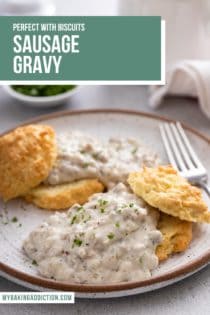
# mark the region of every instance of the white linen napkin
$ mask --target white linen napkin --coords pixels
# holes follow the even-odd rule
[[[160,105],[165,95],[189,96],[198,98],[198,101],[203,112],[210,119],[210,61],[187,60],[177,63],[167,74],[167,82],[165,86],[150,86],[150,97],[149,102],[151,107],[156,108]]]

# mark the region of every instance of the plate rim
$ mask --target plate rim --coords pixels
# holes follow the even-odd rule
[[[158,283],[162,283],[193,272],[210,262],[210,249],[205,253],[193,262],[186,263],[182,268],[171,272],[170,271],[160,276],[156,276],[150,279],[142,281],[116,283],[112,284],[100,284],[102,285],[68,283],[52,280],[41,277],[28,274],[10,266],[0,261],[0,271],[7,274],[12,277],[30,284],[53,290],[66,291],[72,291],[80,293],[96,293],[118,291],[125,291],[143,287],[148,287]],[[39,116],[32,119],[27,120],[23,123],[11,128],[0,134],[2,136],[14,130],[15,128],[33,123],[39,123],[43,121],[66,116],[94,114],[121,114],[145,117],[148,118],[166,122],[175,122],[175,120],[163,116],[136,110],[106,108],[102,109],[96,108],[94,109],[67,110]],[[209,144],[210,144],[210,137],[191,127],[184,123],[182,123],[183,127]]]

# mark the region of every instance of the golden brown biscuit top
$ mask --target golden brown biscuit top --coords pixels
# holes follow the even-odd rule
[[[161,211],[173,216],[178,217],[183,220],[194,222],[206,222],[210,223],[210,213],[208,210],[207,206],[203,200],[201,190],[191,185],[187,180],[180,176],[176,170],[171,166],[158,166],[160,167],[153,168],[145,167],[138,172],[130,174],[128,181],[134,193],[141,197],[150,205],[157,208]]]
[[[54,130],[50,126],[38,125],[29,125],[20,127],[11,132],[0,137],[0,195],[4,200],[8,200],[24,194],[30,189],[40,184],[48,175],[57,157],[57,150]]]

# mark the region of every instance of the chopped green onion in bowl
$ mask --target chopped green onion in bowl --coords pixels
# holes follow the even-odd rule
[[[76,94],[80,90],[81,86],[77,85],[6,85],[2,87],[11,97],[19,103],[21,103],[27,106],[41,108],[50,108],[55,107],[66,104],[72,96]]]
[[[75,86],[77,85],[11,85],[12,89],[21,94],[22,94],[35,97],[45,97],[58,95],[72,90],[77,87]]]

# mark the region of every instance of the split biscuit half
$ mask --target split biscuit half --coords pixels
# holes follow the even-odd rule
[[[104,191],[104,185],[96,179],[87,179],[83,180],[79,180],[71,183],[58,185],[54,186],[48,185],[41,185],[33,189],[24,197],[26,201],[30,202],[41,208],[51,210],[62,210],[70,208],[73,205],[77,203],[79,204],[83,204],[88,201],[89,197],[95,193],[99,193]]]
[[[157,229],[162,233],[163,239],[162,243],[156,247],[156,254],[158,257],[159,261],[162,261],[168,259],[171,255],[176,253],[180,253],[186,250],[188,247],[192,239],[192,222],[187,222],[163,213],[160,213],[159,221],[158,222]]]
[[[128,182],[131,188],[135,194],[145,200],[150,205],[160,210],[160,211],[183,220],[191,222],[199,222],[210,223],[210,212],[202,197],[202,191],[196,187],[191,185],[187,180],[180,176],[176,170],[171,166],[159,166],[155,168],[144,167],[138,172],[132,173],[129,175]]]

